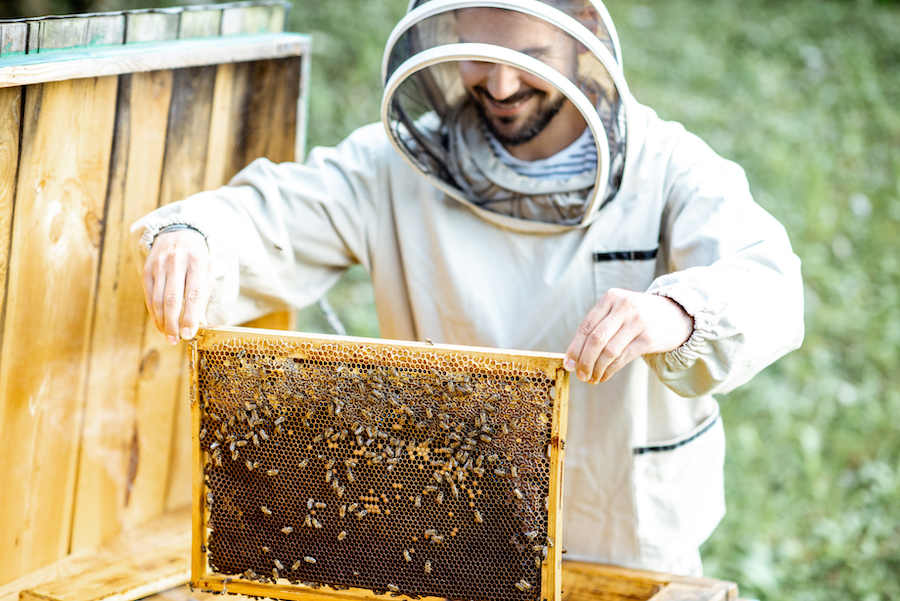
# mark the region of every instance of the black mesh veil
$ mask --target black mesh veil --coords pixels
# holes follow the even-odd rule
[[[383,63],[385,90],[381,114],[395,147],[418,171],[455,197],[489,211],[528,220],[566,225],[586,224],[599,207],[616,194],[624,165],[626,145],[626,101],[629,97],[618,61],[621,52],[606,9],[590,0],[526,0],[491,2],[467,0],[417,0],[390,36]],[[539,180],[513,173],[499,163],[489,144],[508,143],[497,128],[502,127],[504,106],[495,107],[501,117],[486,118],[483,100],[479,102],[478,72],[494,67],[513,69],[540,97],[526,123],[538,131],[557,118],[554,109],[565,115],[578,131],[587,130],[596,147],[596,163],[560,179]],[[512,26],[512,34],[506,27],[489,30],[483,18]],[[527,43],[533,38],[514,35],[519,31],[537,33],[535,44]]]

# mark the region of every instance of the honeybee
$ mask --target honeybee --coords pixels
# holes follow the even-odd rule
[[[299,569],[301,562],[300,560],[296,560],[292,566],[292,568],[291,566],[292,571],[297,571],[295,570]]]
[[[306,515],[305,518],[305,525],[308,527],[312,527],[312,523],[311,519],[312,519],[310,515]]]
[[[341,531],[337,536],[337,540],[340,541],[344,540],[347,536],[347,534],[345,531]]]
[[[266,472],[268,476],[272,476],[273,477],[278,475],[279,474],[279,470],[277,469],[271,469]]]
[[[393,592],[399,592],[399,587],[393,584],[389,583],[388,582],[387,587]]]
[[[362,509],[361,511],[356,514],[356,515],[358,519],[362,519],[368,512],[366,509]]]
[[[303,468],[305,468],[308,464],[308,459],[303,459],[303,460],[299,462],[298,467]]]
[[[323,509],[327,507],[326,503],[322,502],[316,502],[313,506],[319,509]]]
[[[503,477],[504,476],[506,476],[506,471],[502,469],[495,469],[494,471],[495,475]]]
[[[310,556],[305,556],[304,559],[304,561],[311,564],[315,564],[316,563],[316,559]]]
[[[283,533],[286,534],[290,534],[293,532],[293,528],[290,526],[286,526],[281,529],[282,534]]]
[[[483,517],[479,510],[474,510],[474,519],[476,523],[483,523]]]
[[[416,508],[421,507],[422,501],[421,496],[416,496],[415,499],[414,504]]]
[[[245,460],[245,464],[248,470],[251,471],[253,470],[253,463],[249,460]]]
[[[424,574],[428,574],[432,573],[432,564],[430,560],[426,560],[424,563]]]
[[[347,471],[347,478],[350,483],[352,483],[355,481],[355,477],[353,474],[352,470],[348,468]]]
[[[206,428],[202,428],[199,434],[199,439],[202,440],[206,437],[207,433],[207,432]]]
[[[220,443],[217,441],[212,442],[209,447],[211,451],[215,449],[219,446]]]
[[[348,507],[348,511],[353,512],[354,512],[359,505],[358,503],[353,503]]]
[[[521,499],[520,500],[524,498],[524,494],[517,488],[513,489],[513,492],[517,498],[517,499]]]
[[[320,529],[322,528],[322,524],[315,518],[312,518],[311,520],[313,525],[316,529]]]
[[[270,516],[273,514],[271,510],[265,506],[261,506],[260,508],[262,512],[263,513],[268,516]]]
[[[523,592],[531,589],[531,584],[526,581],[523,579],[518,582],[515,583],[516,588]]]
[[[510,476],[514,478],[518,478],[518,471],[516,466],[511,466],[510,471]]]
[[[435,501],[439,504],[442,504],[444,500],[444,495],[443,491],[439,491]]]
[[[408,550],[404,550],[403,552],[403,556],[406,562],[411,562],[412,560],[411,556]]]
[[[284,568],[283,564],[277,559],[274,559],[273,562],[275,566],[278,570],[283,570]]]

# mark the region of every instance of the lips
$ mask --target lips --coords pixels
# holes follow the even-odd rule
[[[484,88],[478,87],[476,90],[482,98],[487,109],[494,115],[500,117],[507,117],[514,116],[521,112],[530,99],[538,94],[538,91],[533,89],[522,90],[503,100],[497,100]]]

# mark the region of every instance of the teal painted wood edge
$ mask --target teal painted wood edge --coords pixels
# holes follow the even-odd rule
[[[297,33],[268,33],[154,42],[140,42],[121,45],[29,55],[0,56],[0,88],[71,79],[170,69],[311,55],[311,35]]]

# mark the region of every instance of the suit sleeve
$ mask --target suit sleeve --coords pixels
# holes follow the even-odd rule
[[[168,224],[187,224],[205,235],[211,255],[215,283],[207,314],[208,323],[222,325],[241,323],[273,311],[306,306],[314,302],[332,286],[349,266],[360,263],[371,269],[371,252],[376,234],[375,202],[387,194],[384,152],[390,149],[380,127],[373,124],[354,133],[336,148],[314,148],[305,164],[289,163],[275,164],[265,159],[257,159],[220,189],[204,192],[156,210],[134,224],[131,231],[138,264],[142,266],[156,233]]]
[[[663,383],[683,397],[730,391],[788,352],[799,347],[803,338],[803,290],[799,259],[793,252],[784,226],[753,201],[744,172],[739,166],[716,155],[706,144],[686,132],[675,146],[666,170],[666,207],[663,214],[660,245],[669,273],[656,279],[647,292],[671,298],[694,318],[694,331],[686,343],[672,352],[644,356]]]

